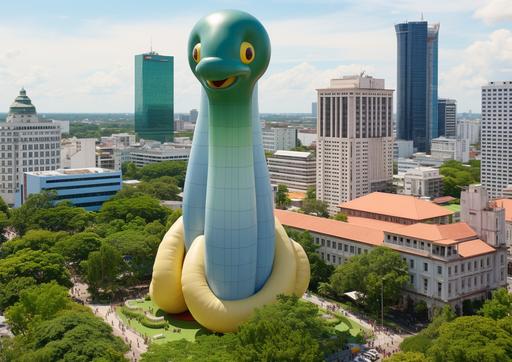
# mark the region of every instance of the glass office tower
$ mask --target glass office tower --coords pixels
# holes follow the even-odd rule
[[[174,79],[173,68],[174,60],[172,56],[163,56],[153,52],[148,53],[135,56],[135,131],[139,137],[148,140],[156,140],[162,142],[169,142],[173,140],[174,112]]]
[[[412,140],[417,151],[422,152],[430,152],[430,143],[432,138],[438,137],[438,40],[439,24],[430,25],[425,21],[403,23],[395,25],[397,40],[397,138],[405,140]]]

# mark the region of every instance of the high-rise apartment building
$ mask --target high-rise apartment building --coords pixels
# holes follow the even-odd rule
[[[460,139],[468,139],[471,144],[476,144],[480,143],[480,135],[481,129],[480,120],[470,120],[464,119],[457,122],[457,132],[456,136]]]
[[[456,100],[450,99],[438,99],[438,136],[455,137],[456,135]]]
[[[172,141],[173,137],[174,107],[174,58],[171,56],[163,56],[153,52],[135,55],[135,131],[140,138],[165,142]]]
[[[408,22],[395,25],[397,40],[397,138],[407,140],[413,140],[415,149],[421,152],[428,152],[430,148],[430,139],[438,137],[438,40],[439,24],[428,25],[427,21],[418,21],[416,22]]]
[[[35,107],[22,88],[19,95],[11,105],[5,123],[0,123],[0,143],[1,147],[0,154],[0,195],[8,205],[15,205],[15,194],[20,188],[24,172],[55,170],[60,167],[60,145],[61,133],[60,126],[49,121],[39,119]]]
[[[311,113],[313,117],[317,117],[317,102],[312,102],[311,107]]]
[[[340,203],[362,196],[374,191],[383,190],[392,182],[393,168],[393,127],[392,122],[393,90],[385,88],[384,80],[362,75],[332,79],[329,88],[318,89],[319,118],[317,120],[317,197],[328,203],[330,213],[338,212]]]
[[[481,132],[481,182],[488,192],[491,198],[501,197],[503,189],[512,183],[512,81],[493,81],[482,87],[482,109]]]

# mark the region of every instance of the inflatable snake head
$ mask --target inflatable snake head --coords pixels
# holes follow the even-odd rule
[[[264,74],[270,59],[270,40],[264,27],[256,18],[245,12],[233,10],[224,10],[209,14],[200,20],[194,27],[191,33],[188,44],[189,64],[193,73],[201,83],[210,99],[222,100],[231,99],[229,100],[251,97],[255,83]]]

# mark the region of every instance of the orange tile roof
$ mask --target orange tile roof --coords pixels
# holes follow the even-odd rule
[[[506,221],[512,222],[512,199],[497,199],[496,202],[497,206],[505,209],[505,217]]]
[[[441,196],[443,197],[438,197],[433,199],[432,202],[436,204],[441,204],[449,202],[455,200],[456,198],[452,196]]]
[[[275,215],[282,224],[290,227],[328,235],[372,245],[383,245],[384,234],[383,231],[361,226],[335,220],[308,215],[279,209],[275,209]]]
[[[479,239],[472,240],[463,242],[458,245],[458,254],[465,258],[473,257],[493,252],[496,250],[494,248],[483,241]]]
[[[306,195],[306,193],[297,191],[291,191],[293,192],[288,192],[288,197],[291,199],[305,199]]]
[[[388,232],[398,232],[398,230],[404,228],[405,225],[397,223],[373,219],[361,217],[352,216],[348,216],[347,221],[349,224],[361,226],[383,231]]]
[[[419,199],[413,196],[401,195],[378,192],[374,192],[369,194],[344,203],[339,206],[342,208],[384,215],[419,221],[444,216],[453,215],[452,211],[427,201]]]
[[[402,227],[397,233],[401,235],[432,241],[440,241],[445,240],[444,243],[449,242],[446,240],[458,241],[477,237],[477,233],[467,224],[463,222],[457,222],[459,223],[437,225],[439,224],[434,224],[418,223]]]

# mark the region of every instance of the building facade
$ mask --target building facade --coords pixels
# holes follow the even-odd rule
[[[274,152],[278,150],[290,150],[297,146],[297,128],[277,127],[266,127],[262,129],[263,147],[265,151]]]
[[[87,168],[96,166],[96,138],[83,138],[81,139],[74,137],[73,138],[63,139],[61,141],[61,167],[65,169],[78,168]]]
[[[456,137],[456,100],[450,99],[438,99],[438,136],[452,137]]]
[[[443,187],[442,177],[439,173],[439,169],[427,167],[418,167],[420,168],[411,169],[405,172],[403,176],[404,180],[404,186],[403,193],[406,195],[410,195],[420,197],[436,198],[442,195]]]
[[[316,184],[316,160],[314,154],[310,152],[286,151],[278,150],[267,161],[271,184],[276,185],[283,184],[287,186],[290,191],[306,191],[311,187],[315,188]]]
[[[481,128],[480,124],[480,120],[461,120],[457,122],[457,130],[456,134],[457,138],[462,139],[468,139],[470,144],[471,145],[480,143],[480,132]]]
[[[129,161],[140,167],[144,166],[144,165],[157,162],[174,160],[185,161],[189,159],[191,149],[190,145],[184,145],[180,146],[176,145],[163,144],[156,147],[147,147],[131,148],[126,151],[129,153]]]
[[[481,182],[488,192],[491,198],[496,198],[501,197],[503,189],[512,183],[512,81],[498,81],[496,82],[489,82],[488,85],[482,87],[481,154]]]
[[[400,158],[408,158],[412,156],[414,152],[413,141],[395,139],[394,141],[393,156],[394,160],[396,160]]]
[[[171,56],[163,56],[153,52],[137,55],[135,57],[135,131],[139,138],[164,142],[172,141],[173,137],[174,115],[174,58]]]
[[[84,208],[90,211],[96,211],[100,209],[103,203],[113,197],[122,188],[122,176],[120,171],[115,171],[96,168],[85,168],[81,169],[62,169],[51,171],[37,171],[24,173],[24,179],[22,188],[17,195],[17,206],[22,205],[28,198],[31,194],[35,194],[44,191],[54,191],[57,195],[54,201],[55,203],[66,200],[71,202],[75,206]]]
[[[398,252],[408,265],[410,282],[403,292],[403,302],[420,300],[425,302],[430,310],[447,304],[451,305],[461,312],[464,300],[484,299],[496,288],[506,286],[506,258],[502,249],[493,247],[478,237],[477,232],[466,223],[439,224],[439,215],[446,212],[442,207],[417,199],[414,211],[416,220],[412,221],[407,213],[414,209],[399,209],[410,205],[411,196],[392,195],[384,197],[378,195],[359,204],[352,205],[352,212],[360,212],[359,216],[349,215],[347,222],[343,222],[281,210],[275,210],[276,216],[283,225],[299,230],[308,230],[319,248],[318,252],[326,263],[336,266],[342,264],[354,256],[369,252],[377,246],[386,246]],[[397,207],[387,208],[390,197],[395,199]],[[368,208],[377,212],[369,213]]]
[[[356,198],[377,190],[384,190],[392,183],[393,167],[393,123],[392,119],[393,107],[393,90],[385,89],[384,80],[361,75],[331,80],[330,88],[318,89],[319,116],[317,120],[317,198],[328,203],[329,213],[336,213],[340,203]]]
[[[438,92],[438,42],[439,24],[428,25],[427,21],[417,21],[402,23],[395,25],[397,40],[397,138],[407,140],[413,140],[415,149],[421,152],[428,152],[430,148],[430,139],[438,137],[438,112],[437,108]]]
[[[450,160],[454,160],[465,163],[469,162],[469,140],[465,139],[450,138],[444,137],[440,137],[432,140],[431,153],[431,157],[443,161]]]
[[[8,205],[14,205],[16,193],[19,189],[22,181],[24,172],[54,170],[60,167],[60,147],[61,133],[60,126],[49,121],[40,120],[32,103],[25,90],[21,89],[19,95],[11,105],[5,122],[0,124],[0,156],[1,161],[0,172],[0,195]]]

